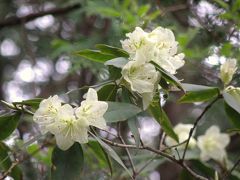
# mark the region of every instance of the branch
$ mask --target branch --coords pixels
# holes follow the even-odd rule
[[[81,8],[81,4],[77,3],[61,8],[54,8],[44,11],[39,12],[26,15],[27,16],[19,17],[15,16],[9,17],[4,20],[0,22],[0,29],[8,26],[12,26],[24,23],[26,23],[39,17],[40,17],[51,14],[52,15],[58,15],[65,14],[77,9]]]
[[[136,171],[132,158],[128,148],[126,146],[125,148],[126,152],[131,166],[132,167],[133,179],[136,179]],[[121,129],[120,125],[122,124],[118,123],[118,136],[122,144],[126,144],[123,138],[122,137],[121,133]]]
[[[162,156],[163,157],[167,158],[167,159],[172,161],[173,162],[174,162],[180,166],[185,169],[194,177],[196,178],[194,179],[204,180],[208,180],[208,179],[200,175],[199,175],[196,173],[183,162],[183,161],[175,159],[175,158],[166,153],[161,151],[161,150],[154,149],[150,147],[142,145],[138,147],[134,145],[122,144],[116,143],[111,141],[107,139],[101,138],[104,142],[109,144],[113,146],[124,148],[130,148],[143,150],[147,150]]]
[[[228,177],[228,175],[229,177],[232,173],[237,167],[240,163],[240,158],[239,158],[228,172],[227,171],[223,177],[223,179],[227,179]]]
[[[203,111],[198,117],[195,121],[193,125],[193,128],[191,128],[186,144],[184,150],[182,158],[182,160],[183,162],[186,154],[186,153],[189,143],[194,131],[196,128],[199,122],[204,115],[212,106],[220,97],[221,99],[221,95],[220,95],[216,97],[211,103],[207,105]]]

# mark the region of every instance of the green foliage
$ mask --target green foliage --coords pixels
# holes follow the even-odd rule
[[[61,150],[57,147],[54,148],[52,155],[52,170],[51,179],[56,180],[66,179],[70,179],[75,180],[80,179],[81,176],[82,178],[82,172],[84,161],[83,151],[81,146],[79,143],[75,143],[74,145],[70,147],[67,151],[63,151]]]
[[[75,53],[77,55],[92,61],[96,62],[103,63],[108,60],[112,59],[116,56],[112,55],[103,53],[100,51],[96,50],[92,50],[86,49],[87,50],[82,50]]]
[[[37,144],[33,144],[29,146],[26,149],[29,154],[30,155],[37,160],[42,163],[50,167],[51,167],[52,163],[51,161],[53,149],[52,147],[48,147],[45,151],[41,151],[41,146]]]
[[[117,93],[117,86],[114,84],[110,84],[106,85],[102,87],[101,86],[101,90],[100,88],[97,93],[98,93],[98,99],[102,101],[115,101]]]
[[[217,88],[208,88],[210,89],[201,90],[189,91],[181,97],[178,101],[180,103],[186,103],[201,102],[208,101],[212,99],[217,97],[219,94],[219,89]]]
[[[229,119],[234,126],[235,127],[240,129],[240,116],[239,112],[238,112],[226,103],[224,104],[225,106],[225,111]]]
[[[168,136],[169,136],[178,142],[178,137],[174,131],[173,130],[172,124],[171,123],[167,115],[164,111],[160,105],[160,101],[159,99],[155,101],[150,104],[149,109],[150,114],[152,114],[152,115],[161,126],[161,127]]]
[[[240,113],[240,100],[239,102],[240,98],[239,100],[240,96],[236,93],[237,94],[229,92],[225,91],[224,90],[223,95],[224,99],[226,103],[236,111],[239,113]]]
[[[89,141],[91,142],[87,142],[89,143],[87,144],[94,153],[97,158],[98,162],[99,160],[100,166],[100,167],[104,167],[108,166],[110,170],[111,174],[113,174],[113,169],[111,168],[113,168],[108,154],[104,149],[98,142],[99,141]]]
[[[125,64],[126,66],[127,62],[129,62],[129,60],[125,58],[121,57],[117,57],[119,58],[115,58],[105,62],[104,64],[108,66],[113,66],[117,68],[122,68]]]
[[[0,142],[0,169],[1,169],[5,171],[6,171],[12,166],[12,162],[10,157],[9,155],[10,151],[11,151],[9,147],[7,146],[2,142]],[[10,173],[10,176],[16,180],[21,180],[22,178],[22,173],[19,167],[20,166],[15,166]]]
[[[122,49],[115,47],[104,44],[97,44],[96,47],[98,49],[103,53],[113,55],[116,57],[127,57],[125,58],[129,57],[128,53],[126,52]]]
[[[113,102],[108,102],[108,109],[106,113],[104,115],[105,120],[110,123],[111,122],[115,122],[124,121],[137,115],[141,110],[140,108],[132,104],[127,103]]]
[[[15,112],[17,113],[14,113],[6,115],[0,116],[0,140],[3,140],[7,138],[8,136],[12,134],[12,133],[16,128],[19,122],[19,121],[21,114],[19,112]]]
[[[167,82],[175,86],[184,91],[184,89],[181,84],[179,80],[174,76],[162,69],[159,65],[154,62],[151,62],[161,74],[161,78],[165,79]]]
[[[17,104],[31,106],[33,108],[37,109],[38,108],[40,103],[43,99],[44,98],[35,98],[33,99],[25,100],[21,102],[15,102],[12,104]]]
[[[131,176],[131,174],[128,169],[122,161],[118,155],[109,145],[104,142],[98,137],[94,135],[93,135],[95,139],[96,139],[106,152],[109,156],[110,156],[120,165],[126,170],[126,173],[127,171],[130,176]]]

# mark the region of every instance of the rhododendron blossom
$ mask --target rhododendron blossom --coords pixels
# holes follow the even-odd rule
[[[200,156],[203,161],[206,161],[210,159],[214,159],[214,160],[222,162],[226,156],[226,151],[225,149],[228,144],[229,144],[230,140],[229,135],[224,133],[220,133],[220,131],[219,127],[215,126],[211,126],[206,132],[204,135],[198,137],[197,144],[201,151],[201,155]]]
[[[34,121],[39,124],[40,128],[43,133],[49,132],[55,135],[57,146],[63,150],[66,150],[73,145],[74,142],[84,143],[88,143],[88,131],[90,125],[97,127],[101,129],[106,129],[106,124],[105,120],[103,116],[107,110],[108,106],[107,102],[98,101],[97,93],[94,89],[90,88],[86,95],[86,100],[81,102],[81,106],[75,109],[71,105],[67,104],[61,105],[62,101],[57,96],[51,97],[41,102],[39,109],[35,112],[34,117]]]
[[[175,141],[175,140],[168,136],[167,136],[165,141],[166,143],[166,145],[171,146],[178,145],[176,144],[182,143],[188,139],[189,135],[190,132],[193,127],[193,124],[184,124],[180,123],[176,125],[173,130],[174,130],[174,131],[177,135],[179,139],[179,143]],[[188,147],[190,148],[194,148],[196,145],[196,140],[192,137],[191,136]],[[184,145],[179,146],[179,148],[184,148],[186,144],[182,144]]]

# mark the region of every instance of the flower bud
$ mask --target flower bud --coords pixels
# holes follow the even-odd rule
[[[226,62],[221,65],[220,70],[220,77],[224,84],[225,85],[229,84],[231,81],[234,74],[237,69],[236,64],[237,64],[236,59],[231,59],[233,58],[229,59]]]

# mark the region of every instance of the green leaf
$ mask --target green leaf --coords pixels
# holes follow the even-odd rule
[[[113,55],[116,57],[124,57],[128,58],[129,56],[127,52],[122,49],[115,47],[103,44],[97,44],[96,47],[98,49],[103,53]]]
[[[18,104],[30,106],[36,109],[38,108],[40,103],[43,99],[41,98],[35,98],[33,99],[25,100],[21,102],[15,102],[12,104]]]
[[[41,151],[41,149],[40,145],[36,144],[33,144],[27,147],[27,151],[29,154],[30,155],[40,162],[41,162],[48,166],[51,166],[51,160],[53,148],[51,147],[49,147],[43,151]]]
[[[117,68],[113,66],[108,66],[108,70],[110,75],[110,79],[116,80],[121,78],[122,77],[121,70],[120,68]]]
[[[119,58],[115,58],[105,62],[104,65],[110,65],[118,68],[122,68],[129,62],[128,59],[121,57],[117,57]]]
[[[223,92],[223,96],[226,103],[236,111],[239,113],[240,113],[240,90],[235,88],[235,89],[226,90]]]
[[[222,0],[213,0],[218,4],[223,8],[226,9],[230,8],[229,7],[229,5],[225,2]]]
[[[12,162],[10,158],[9,153],[10,150],[8,146],[7,146],[2,142],[0,142],[0,167],[5,171],[9,169],[12,165]],[[10,174],[11,177],[15,180],[21,180],[22,178],[22,173],[19,167],[17,166],[15,166],[12,170]]]
[[[108,155],[102,147],[98,142],[99,141],[90,141],[89,140],[88,145],[94,153],[96,155],[97,159],[100,163],[103,166],[109,165],[108,166],[112,175],[113,172],[112,165]]]
[[[53,164],[51,177],[53,177],[50,179],[57,180],[63,180],[61,179],[70,180],[74,180],[81,179],[82,175],[81,174],[82,168],[83,170],[84,157],[82,148],[80,144],[78,143],[73,143],[75,144],[68,149],[69,150],[64,151],[60,149],[57,147],[54,148],[52,155],[52,164]]]
[[[146,15],[146,13],[150,10],[151,6],[148,4],[140,6],[137,12],[137,13],[139,17],[144,17],[142,16]]]
[[[240,128],[240,114],[230,106],[226,103],[224,103],[225,109],[225,111],[232,124],[235,126],[233,127]]]
[[[107,102],[108,104],[108,109],[106,113],[105,112],[104,117],[107,123],[108,122],[115,122],[124,121],[137,115],[141,110],[140,108],[132,104],[127,103],[113,102]]]
[[[118,155],[109,145],[104,142],[98,137],[93,134],[92,135],[99,143],[105,150],[108,154],[110,156],[127,171],[130,176],[131,176],[131,174],[128,169],[124,164]]]
[[[176,77],[162,69],[159,65],[152,61],[151,62],[161,74],[161,78],[163,78],[169,83],[174,85],[180,89],[184,91],[185,91],[182,85],[178,79]]]
[[[97,10],[97,12],[104,16],[112,18],[113,17],[120,17],[121,15],[121,13],[113,8],[109,7],[99,7],[95,10]]]
[[[161,127],[168,136],[172,138],[178,142],[178,137],[174,131],[171,123],[168,117],[164,111],[161,107],[160,104],[160,100],[158,99],[157,101],[153,101],[150,105],[148,109],[150,113],[156,120],[161,126]]]
[[[213,89],[218,87],[211,87],[207,86],[199,85],[194,84],[182,83],[182,85],[186,92],[187,91],[199,91]]]
[[[4,140],[5,139],[10,135],[12,134],[12,133],[16,128],[18,124],[20,117],[21,114],[17,112],[14,114],[7,115],[1,116],[0,117],[0,140]]]
[[[128,122],[128,126],[134,137],[135,141],[137,147],[139,147],[140,143],[140,135],[138,129],[138,121],[136,117],[135,117],[128,119],[127,124]]]
[[[214,169],[213,169],[206,164],[203,163],[198,160],[190,160],[190,161],[193,166],[193,170],[195,170],[195,171],[200,173],[204,175],[205,176],[210,179],[214,177],[215,173]]]
[[[102,53],[101,51],[93,50],[85,49],[87,50],[82,50],[75,53],[77,55],[92,61],[96,62],[103,63],[111,59],[115,58],[115,56],[113,55]]]
[[[117,86],[114,84],[107,84],[97,91],[99,100],[102,101],[115,101],[117,93]]]
[[[194,91],[189,91],[181,97],[178,101],[180,103],[186,103],[201,102],[208,101],[212,99],[213,98],[217,97],[219,94],[219,89],[217,88],[213,88],[209,89],[203,90],[196,91],[198,90]]]

